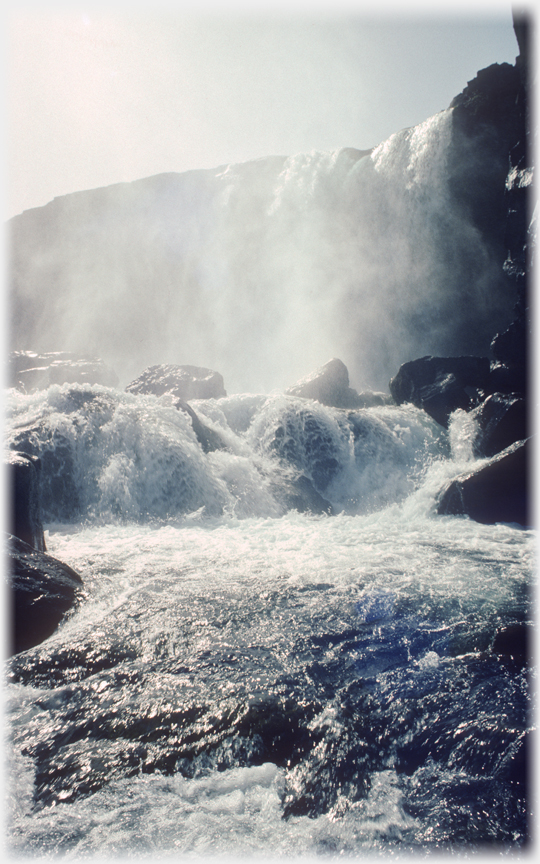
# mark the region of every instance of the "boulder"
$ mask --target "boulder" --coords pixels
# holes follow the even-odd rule
[[[514,622],[499,628],[495,635],[492,648],[493,653],[504,657],[508,657],[521,668],[527,665],[531,657],[531,633],[528,625],[524,622]]]
[[[125,391],[135,394],[153,394],[158,396],[169,393],[183,400],[214,398],[218,399],[227,395],[224,386],[223,378],[219,373],[206,368],[187,365],[176,365],[167,364],[148,367],[139,377],[126,386]]]
[[[76,383],[92,385],[97,384],[115,388],[118,384],[118,378],[115,372],[100,359],[68,352],[54,352],[39,354],[29,351],[13,351],[9,357],[8,381],[10,386],[28,393],[42,389],[46,389],[53,384]]]
[[[528,439],[513,444],[494,457],[487,463],[455,478],[442,490],[437,507],[437,512],[441,515],[466,515],[475,521],[485,524],[493,524],[498,522],[515,523],[525,526],[531,525],[529,501],[529,483],[531,459],[532,439]]]
[[[398,405],[409,402],[425,411],[442,426],[447,427],[450,414],[457,409],[471,410],[478,403],[489,380],[490,362],[488,358],[471,356],[451,357],[434,357],[430,355],[404,363],[389,384],[390,393]]]
[[[380,392],[368,392],[360,394],[349,386],[349,377],[347,368],[341,360],[334,358],[320,368],[301,379],[285,391],[286,395],[312,399],[330,407],[343,408],[359,408],[387,404],[392,401],[387,394]]]
[[[81,577],[70,567],[44,552],[38,550],[13,535],[8,535],[8,561],[10,626],[9,643],[10,653],[19,653],[41,643],[53,633],[65,615],[79,601],[83,584]]]
[[[491,365],[488,383],[485,389],[486,394],[502,393],[503,394],[515,394],[526,395],[527,388],[526,373],[526,369],[523,367],[508,365],[495,360]]]
[[[44,522],[55,521],[71,521],[80,514],[82,505],[80,491],[77,483],[73,443],[63,432],[49,426],[44,420],[36,424],[21,428],[16,431],[10,443],[11,448],[29,458],[35,460],[34,464],[39,464],[39,495],[41,518]]]
[[[8,501],[8,526],[11,534],[38,550],[46,552],[46,547],[41,519],[39,474],[41,466],[39,458],[16,451],[12,451],[7,457]]]
[[[520,394],[509,394],[496,393],[491,395],[479,406],[472,412],[478,422],[478,432],[473,444],[474,456],[479,457],[491,457],[505,449],[512,444],[528,437],[526,401]]]
[[[300,408],[292,402],[282,409],[274,420],[271,429],[263,445],[268,454],[277,458],[283,466],[288,466],[311,481],[319,494],[325,494],[327,487],[340,471],[342,454],[339,443],[336,439],[333,425],[328,423],[323,413],[312,409],[309,404]]]

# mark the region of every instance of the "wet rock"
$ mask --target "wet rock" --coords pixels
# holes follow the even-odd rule
[[[528,437],[528,428],[526,404],[525,399],[518,394],[505,395],[501,393],[495,393],[488,397],[473,413],[478,423],[479,431],[473,444],[474,454],[478,457],[491,457],[505,449],[512,444]]]
[[[227,449],[227,445],[219,434],[202,422],[191,406],[182,399],[178,399],[175,403],[177,409],[185,412],[190,417],[193,429],[198,440],[202,448],[205,453]]]
[[[56,429],[51,429],[45,421],[41,423],[18,430],[10,443],[13,449],[21,452],[29,458],[38,459],[40,467],[39,472],[39,493],[41,518],[44,522],[55,521],[71,521],[79,515],[82,507],[81,496],[75,477],[75,463],[72,443],[66,435]]]
[[[457,409],[469,410],[477,404],[489,379],[490,362],[487,358],[470,356],[456,357],[433,357],[429,355],[403,364],[389,385],[391,394],[398,405],[409,402],[418,407],[423,409],[441,425],[447,427],[450,414]]]
[[[300,475],[292,479],[280,478],[272,490],[275,497],[288,510],[295,510],[301,513],[310,513],[314,515],[333,515],[334,511],[333,505],[317,492],[309,478],[304,475]]]
[[[8,377],[9,385],[27,393],[46,388],[54,384],[60,385],[65,383],[98,384],[109,387],[116,387],[118,383],[118,378],[115,372],[100,359],[68,352],[52,352],[40,354],[29,351],[15,351],[10,354]]]
[[[219,373],[206,368],[187,365],[160,364],[149,367],[136,379],[126,386],[126,392],[137,394],[153,394],[158,396],[169,393],[183,400],[217,398],[226,396],[223,379]]]
[[[493,524],[497,522],[516,523],[525,526],[530,525],[529,497],[529,484],[532,438],[512,445],[494,457],[486,464],[454,479],[443,489],[437,507],[437,512],[442,515],[466,515],[478,522],[486,524]]]
[[[330,483],[337,475],[341,467],[339,444],[336,440],[334,428],[326,422],[326,418],[308,406],[300,408],[293,404],[281,411],[274,426],[272,434],[265,446],[270,455],[274,455],[285,465],[290,466],[311,480],[317,492],[323,494]]]
[[[460,207],[481,235],[501,269],[507,254],[505,230],[508,207],[505,183],[508,172],[509,154],[519,141],[524,141],[526,132],[525,118],[520,99],[523,87],[518,67],[505,63],[492,65],[479,71],[462,92],[451,102],[453,137],[448,160],[449,188],[455,204]]]
[[[82,579],[73,569],[44,552],[38,550],[16,537],[8,534],[9,605],[10,621],[9,645],[10,653],[16,654],[38,645],[50,636],[67,613],[78,601],[83,585]]]
[[[495,636],[492,649],[493,653],[511,658],[520,668],[524,666],[528,663],[530,656],[529,648],[530,646],[530,635],[528,626],[522,622],[515,622],[499,629]]]
[[[510,366],[494,360],[491,365],[488,383],[485,389],[486,394],[502,393],[503,394],[519,394],[525,397],[527,388],[527,376],[525,368],[517,366]]]
[[[510,368],[515,376],[519,376],[521,383],[520,391],[525,391],[526,385],[528,359],[527,355],[528,335],[525,315],[519,315],[506,330],[496,335],[491,344],[491,349],[496,360]]]
[[[40,551],[46,551],[45,541],[41,519],[39,474],[41,466],[38,457],[14,451],[7,456],[8,480],[9,493],[8,500],[8,522],[9,532],[29,545]]]
[[[341,360],[334,358],[323,366],[301,379],[294,385],[285,391],[287,395],[295,396],[315,400],[330,407],[347,408],[369,407],[373,405],[387,404],[390,400],[386,393],[370,392],[360,394],[349,386],[349,377],[347,368]]]

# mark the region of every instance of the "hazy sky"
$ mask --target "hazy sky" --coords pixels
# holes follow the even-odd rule
[[[55,196],[165,172],[205,168],[272,155],[354,147],[363,149],[375,146],[395,131],[416,124],[447,106],[479,69],[496,62],[514,62],[518,49],[512,27],[510,2],[433,3],[435,15],[423,3],[310,2],[275,3],[246,6],[235,2],[197,4],[204,14],[189,12],[196,7],[180,2],[86,4],[7,3],[7,126],[6,217],[48,202]]]

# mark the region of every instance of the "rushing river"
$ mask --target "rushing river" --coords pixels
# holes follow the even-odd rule
[[[42,492],[48,552],[78,570],[84,581],[84,599],[50,639],[7,663],[8,848],[11,855],[80,857],[214,855],[275,857],[424,853],[434,850],[519,851],[527,837],[526,743],[531,696],[521,634],[533,615],[530,595],[535,532],[513,524],[482,525],[462,517],[436,516],[436,497],[443,484],[472,462],[470,420],[457,411],[448,433],[413,406],[382,406],[346,411],[287,396],[246,394],[191,403],[201,418],[223,441],[224,448],[204,454],[187,417],[165,397],[137,396],[98,386],[62,385],[27,396],[11,391],[9,408],[12,446],[23,441],[42,456]],[[291,481],[302,475],[331,506],[333,515],[302,513],[286,504]]]

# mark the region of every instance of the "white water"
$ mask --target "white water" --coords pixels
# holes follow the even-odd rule
[[[355,443],[350,413],[289,397],[244,395],[194,404],[201,418],[223,433],[230,449],[203,455],[185,415],[168,406],[166,397],[137,397],[111,390],[63,385],[29,396],[12,393],[14,435],[31,426],[43,450],[55,429],[75,454],[72,469],[82,493],[79,513],[69,523],[49,522],[45,536],[49,553],[73,566],[84,578],[85,600],[34,656],[45,661],[45,677],[10,683],[6,693],[13,738],[9,766],[9,850],[14,856],[139,857],[228,855],[272,858],[306,856],[416,853],[496,841],[503,850],[520,841],[511,792],[498,767],[512,752],[525,726],[526,677],[488,654],[491,641],[500,625],[530,617],[528,586],[532,569],[533,533],[511,525],[482,526],[467,519],[434,516],[435,495],[445,480],[471,463],[470,432],[459,411],[448,435],[412,406],[364,409],[352,413],[359,435]],[[290,769],[261,754],[259,738],[232,732],[211,744],[212,719],[272,695],[320,702],[307,728],[322,739],[307,760]],[[189,706],[206,706],[209,742],[191,762],[179,758],[172,773],[140,767],[126,777],[121,754],[139,755],[134,723],[166,725],[167,735],[155,746],[171,746],[183,711]],[[352,730],[374,750],[366,795],[353,795],[345,784],[321,814],[283,816],[283,797],[319,773],[322,791],[343,747],[346,761],[362,760]],[[274,493],[281,480],[299,470],[326,483],[316,464],[322,453],[336,461],[333,476],[322,491],[339,513],[332,517],[285,512]],[[42,746],[53,740],[61,758],[75,758],[74,767],[49,800],[38,795],[36,741]],[[99,772],[103,763],[106,779],[92,794],[71,795],[77,784]],[[343,706],[360,685],[352,704],[363,705],[352,728]],[[317,448],[312,443],[306,417],[317,419]],[[433,729],[429,755],[422,755],[420,740]],[[278,423],[286,430],[272,450]],[[32,668],[32,650],[18,659]]]
[[[448,183],[448,155],[452,139],[452,112],[448,109],[413,128],[400,131],[363,158],[353,149],[270,158],[213,171],[170,175],[68,196],[12,221],[14,244],[13,274],[16,282],[13,328],[15,346],[35,350],[70,350],[95,354],[114,366],[124,387],[147,366],[157,363],[187,363],[219,370],[228,393],[282,391],[332,357],[342,358],[349,370],[352,387],[382,390],[404,361],[423,355],[486,354],[493,334],[511,320],[514,299],[501,292],[500,264],[491,260],[476,229],[452,201]]]

